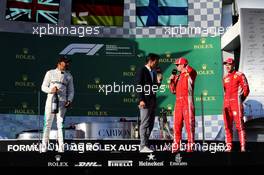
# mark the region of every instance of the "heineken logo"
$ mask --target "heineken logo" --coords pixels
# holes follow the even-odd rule
[[[207,66],[206,64],[203,64],[202,67],[203,70],[206,70]]]

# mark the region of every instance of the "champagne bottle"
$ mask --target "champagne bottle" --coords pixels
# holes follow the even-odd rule
[[[51,113],[56,114],[58,113],[59,107],[59,100],[57,92],[52,96],[52,98]]]
[[[137,124],[134,128],[134,138],[137,139],[139,138],[139,133],[138,126]]]

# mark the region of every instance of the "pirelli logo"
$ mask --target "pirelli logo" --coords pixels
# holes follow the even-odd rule
[[[60,55],[73,55],[77,53],[81,53],[91,56],[96,54],[104,45],[105,44],[87,44],[77,43],[73,43],[75,44],[71,44],[67,46],[64,50],[60,52]]]
[[[129,167],[133,166],[133,161],[131,160],[109,160],[108,162],[108,166],[111,167]]]

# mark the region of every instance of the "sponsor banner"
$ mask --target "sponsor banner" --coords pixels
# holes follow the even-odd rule
[[[67,152],[63,153],[51,152],[44,153],[32,152],[10,152],[0,153],[0,166],[21,166],[30,167],[34,166],[43,167],[65,167],[88,168],[118,167],[124,167],[128,168],[139,167],[159,167],[164,168],[171,167],[175,168],[176,167],[203,166],[217,166],[222,165],[226,166],[235,165],[256,165],[256,163],[259,165],[264,165],[263,156],[264,156],[263,151],[257,152],[246,152],[242,154],[236,151],[231,153],[218,152],[213,154],[208,152],[198,152],[188,153],[183,151],[173,154],[170,152],[161,151],[163,152],[142,153],[136,152],[112,153],[114,152],[93,152],[82,154],[74,152]],[[263,148],[263,144],[259,146]],[[7,159],[13,161],[6,161]],[[255,147],[253,145],[249,144],[249,145]]]
[[[64,147],[66,152],[83,153],[91,153],[102,152],[119,153],[132,152],[137,153],[140,149],[139,141],[135,140],[91,140],[87,141],[83,140],[78,140],[72,141],[66,140]],[[40,140],[25,140],[21,141],[17,140],[18,141],[0,141],[0,152],[41,152],[42,145]],[[199,152],[207,152],[211,153],[224,152],[226,149],[226,145],[222,142],[203,142],[197,141],[196,143],[192,144],[193,150]],[[150,140],[150,147],[153,151],[158,152],[171,152],[172,140]],[[55,140],[51,140],[47,148],[49,152],[54,152],[58,151],[58,145]],[[187,144],[184,140],[180,145],[179,150],[183,152],[187,150]]]

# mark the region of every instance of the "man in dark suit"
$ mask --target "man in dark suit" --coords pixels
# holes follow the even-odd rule
[[[150,53],[147,57],[145,66],[140,69],[137,72],[136,78],[137,82],[137,86],[141,86],[142,87],[142,91],[138,93],[139,105],[138,105],[140,112],[141,123],[140,124],[140,152],[153,152],[149,147],[148,143],[151,132],[153,128],[155,119],[156,97],[156,92],[158,89],[161,83],[162,76],[159,72],[158,77],[157,74],[156,67],[158,63],[159,57],[157,54]]]

